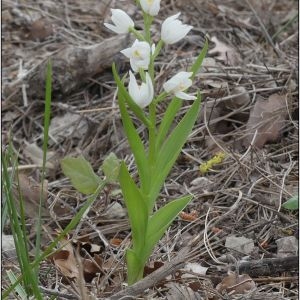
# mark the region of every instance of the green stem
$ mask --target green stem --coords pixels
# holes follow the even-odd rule
[[[164,43],[161,39],[156,46],[153,56],[153,60],[155,60],[155,58],[159,55],[160,51],[162,48],[164,44]]]
[[[129,29],[129,32],[133,33],[138,40],[141,41],[145,41],[145,37],[138,31],[132,27],[132,28]]]

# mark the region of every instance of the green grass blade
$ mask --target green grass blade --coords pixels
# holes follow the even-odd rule
[[[4,154],[2,157],[2,174],[3,182],[2,182],[4,194],[5,194],[8,208],[8,212],[11,224],[11,226],[19,264],[21,271],[24,288],[28,295],[34,295],[35,299],[43,299],[39,289],[38,284],[38,276],[36,270],[30,266],[30,262],[29,255],[27,247],[27,238],[24,226],[25,226],[25,221],[21,219],[21,224],[20,224],[13,194],[12,193],[12,180],[8,173],[8,165],[10,160],[9,156]],[[17,280],[16,283],[12,284],[10,288],[12,290],[21,282]],[[21,218],[25,219],[24,214]]]
[[[19,284],[17,284],[15,288],[15,291],[22,300],[27,300],[29,297],[26,292],[24,288]],[[16,282],[17,278],[15,274],[14,274],[12,270],[7,270],[6,272],[9,279],[12,284],[14,284]]]
[[[192,81],[194,79],[197,73],[200,68],[205,57],[207,53],[208,47],[208,42],[206,38],[202,51],[201,49],[201,51],[193,65],[191,66],[190,71],[191,72],[193,73],[191,77]]]
[[[155,173],[153,182],[151,186],[151,190],[149,200],[151,203],[151,207],[153,207],[154,203],[161,188],[172,167],[174,164],[194,125],[197,118],[200,107],[201,99],[199,92],[198,96],[188,111],[176,127],[162,146],[158,154],[156,165]]]
[[[164,141],[168,133],[176,115],[182,105],[182,100],[176,97],[174,97],[168,106],[160,125],[158,130],[156,142],[156,149],[159,149]]]
[[[63,238],[73,229],[74,229],[81,220],[83,216],[87,210],[94,202],[97,198],[99,194],[103,189],[107,183],[104,181],[99,184],[99,185],[95,193],[89,197],[85,203],[70,222],[65,228],[62,232],[60,232],[56,238],[54,240],[44,251],[44,252],[29,265],[29,269],[35,268],[36,267],[45,259],[50,255],[51,255],[54,249]],[[22,275],[20,276],[19,276],[16,282],[3,292],[2,296],[3,298],[8,297],[8,296],[18,283],[20,283],[24,276]]]
[[[147,228],[145,252],[147,257],[150,255],[156,243],[159,241],[170,225],[177,216],[180,211],[182,211],[191,200],[192,196],[188,195],[170,202],[161,208],[150,217]]]
[[[130,223],[132,232],[133,248],[134,252],[139,253],[144,246],[145,236],[147,227],[148,217],[148,209],[144,199],[141,193],[131,177],[124,162],[122,162],[120,168],[120,183],[128,213]]]
[[[48,146],[49,129],[50,123],[51,108],[52,90],[52,67],[50,59],[47,64],[46,79],[45,99],[44,122],[44,126],[43,149],[43,161],[42,166],[41,183],[41,187],[39,207],[37,220],[36,225],[36,247],[35,252],[36,250],[35,256],[38,257],[40,253],[41,239],[41,222],[42,208],[45,200],[43,190],[44,192],[44,182],[46,170],[46,165]]]

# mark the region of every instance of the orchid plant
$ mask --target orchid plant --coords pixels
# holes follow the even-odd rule
[[[155,96],[156,88],[155,81],[154,62],[164,45],[176,43],[185,37],[193,27],[179,21],[180,12],[167,18],[161,25],[161,39],[156,45],[152,42],[150,29],[154,18],[160,11],[160,0],[138,0],[137,5],[142,9],[144,22],[144,31],[139,31],[134,28],[134,22],[127,13],[119,9],[111,9],[112,14],[111,19],[113,24],[103,23],[107,28],[118,34],[127,33],[132,33],[136,38],[132,46],[120,52],[130,60],[129,82],[126,88],[126,76],[121,79],[113,63],[112,70],[118,89],[118,100],[123,126],[136,163],[138,174],[138,182],[131,176],[125,162],[121,162],[119,174],[119,179],[132,231],[132,247],[126,251],[128,283],[130,285],[143,278],[144,267],[156,244],[161,238],[171,223],[192,199],[190,194],[170,202],[156,211],[153,210],[160,191],[167,177],[190,133],[196,121],[200,108],[200,92],[195,96],[185,92],[190,86],[206,54],[208,46],[207,41],[195,62],[188,72],[182,70],[163,84],[163,90]],[[176,114],[182,106],[184,100],[193,100],[192,104],[175,128],[171,130]],[[148,132],[149,141],[142,140],[132,119],[132,113],[144,124]],[[172,98],[160,123],[157,117],[157,107],[162,101],[166,101],[171,97]],[[141,83],[139,85],[138,76]]]

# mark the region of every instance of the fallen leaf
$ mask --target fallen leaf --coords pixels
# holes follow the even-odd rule
[[[289,237],[284,237],[276,240],[277,248],[277,256],[280,257],[285,257],[290,256],[297,255],[298,251],[298,240],[293,236],[287,236]]]
[[[101,265],[97,264],[99,263],[95,261],[90,259],[83,259],[83,261],[84,277],[86,282],[91,282],[94,277],[99,273],[101,272]]]
[[[19,201],[22,199],[25,211],[26,216],[33,218],[38,216],[39,207],[41,190],[42,190],[42,184],[37,182],[36,180],[23,173],[19,173],[17,178],[15,179],[15,183],[13,187],[13,192],[14,198],[19,209]],[[47,185],[48,181],[46,179],[43,185],[43,195],[44,203],[47,203]],[[49,210],[42,206],[42,217],[50,217]],[[20,200],[20,193],[22,197]]]
[[[51,121],[51,123],[49,129],[49,134],[54,137],[57,141],[61,141],[70,136],[82,139],[83,137],[86,133],[88,129],[88,124],[86,120],[87,119],[82,118],[80,115],[71,113],[72,112],[67,112],[67,113],[61,116],[55,116]]]
[[[254,247],[254,243],[252,239],[249,239],[244,237],[228,236],[226,239],[225,246],[226,248],[240,252],[240,253],[249,254],[253,251]]]
[[[184,268],[183,271],[189,271],[194,273],[200,276],[205,276],[208,269],[209,268],[201,266],[199,263],[187,263]]]
[[[53,25],[50,20],[43,17],[44,18],[40,18],[34,21],[30,24],[29,29],[30,33],[29,34],[29,38],[33,40],[43,40],[53,34]]]
[[[39,166],[42,166],[43,162],[43,151],[36,143],[32,143],[30,144],[26,144],[23,150],[23,155],[27,157],[35,164]],[[52,169],[56,169],[58,164],[58,162],[54,159],[55,153],[56,152],[51,151],[47,151],[46,160],[47,160],[46,164],[46,168]]]
[[[190,213],[187,213],[183,212],[183,211],[179,213],[179,217],[183,220],[186,221],[191,222],[195,221],[198,217],[198,212],[194,210]]]
[[[248,133],[245,137],[243,141],[243,145],[247,147],[249,146],[251,142],[257,129],[257,134],[255,139],[252,145],[258,148],[262,148],[267,142],[272,142],[276,141],[279,137],[284,126],[286,119],[288,115],[286,105],[286,95],[272,94],[267,101],[261,100],[257,100],[255,104],[253,109],[251,110],[249,119],[246,128]]]
[[[3,254],[5,258],[10,259],[15,258],[17,257],[15,244],[14,241],[13,235],[10,235],[2,234],[1,240],[1,244],[2,256]]]
[[[61,273],[66,277],[72,279],[78,279],[79,277],[79,271],[76,259],[74,254],[74,250],[72,245],[70,241],[63,240],[62,243],[68,242],[67,243],[67,244],[62,248],[51,256],[52,260],[53,260],[54,264]]]
[[[237,65],[241,62],[241,58],[238,52],[233,48],[218,40],[217,37],[213,36],[211,39],[212,42],[215,43],[215,47],[212,49],[208,51],[208,54],[220,54],[215,58],[222,61],[224,61],[227,65],[231,65],[233,66]]]
[[[249,104],[250,102],[250,98],[249,94],[245,88],[246,87],[240,86],[236,86],[232,91],[232,98],[227,100],[225,103],[226,108],[230,109],[231,110],[236,110],[240,108]]]
[[[105,217],[111,219],[119,219],[123,218],[127,215],[127,211],[126,210],[120,203],[116,202],[114,202],[107,208],[106,212]]]
[[[225,292],[230,295],[237,294],[246,294],[250,292],[252,290],[256,288],[255,283],[252,279],[248,274],[237,275],[236,273],[232,273],[224,278],[216,287],[216,289],[219,293],[223,294]]]
[[[113,238],[109,240],[110,245],[114,247],[119,247],[123,241],[122,239],[117,238]]]
[[[204,298],[197,292],[195,292],[189,287],[184,284],[180,284],[175,282],[169,282],[171,283],[167,283],[165,286],[169,288],[169,290],[166,296],[166,299],[169,300],[184,300],[188,299],[193,300],[201,300]]]

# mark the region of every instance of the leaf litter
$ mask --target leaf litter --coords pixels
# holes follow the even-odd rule
[[[229,259],[230,255],[238,262],[243,254],[226,247],[226,238],[233,235],[253,241],[254,245],[250,260],[278,256],[277,241],[283,238],[298,240],[298,210],[277,209],[294,195],[290,187],[298,187],[298,81],[297,68],[298,62],[297,21],[291,22],[289,26],[282,27],[294,17],[289,12],[297,10],[294,1],[277,2],[251,1],[257,17],[245,2],[220,1],[212,2],[188,1],[161,2],[162,10],[158,17],[159,22],[178,11],[194,26],[191,39],[186,38],[184,47],[171,46],[159,59],[160,80],[166,79],[175,66],[185,69],[204,44],[204,34],[211,36],[210,51],[202,69],[197,75],[193,88],[202,90],[203,104],[201,115],[192,134],[161,193],[162,203],[192,191],[194,199],[185,211],[187,220],[178,218],[154,250],[149,264],[156,262],[158,272],[166,261],[174,261],[182,248],[194,240],[188,255],[184,259],[185,263],[193,263],[207,269],[206,273],[193,277],[190,271],[182,269],[180,274],[167,277],[168,283],[160,290],[151,285],[137,296],[154,299],[178,298],[180,294],[187,298],[220,299],[220,293],[230,293],[233,300],[237,287],[241,288],[242,297],[250,299],[296,299],[298,285],[294,279],[299,272],[291,271],[279,277],[246,279],[244,284],[256,285],[257,289],[253,292],[236,280],[240,275],[235,274],[233,283],[226,284],[229,269],[234,269],[236,263]],[[11,94],[4,94],[2,141],[9,141],[12,132],[12,143],[16,150],[22,149],[19,165],[37,171],[31,164],[41,164],[41,128],[43,117],[43,97],[33,97],[18,79],[20,60],[25,71],[33,75],[40,63],[64,47],[93,45],[112,37],[101,25],[109,16],[109,8],[114,5],[125,10],[129,7],[131,16],[136,12],[131,1],[76,1],[66,4],[50,2],[29,1],[26,5],[5,1],[3,5],[3,91],[11,90]],[[53,94],[52,116],[53,128],[49,150],[56,157],[47,173],[48,187],[47,204],[65,205],[66,212],[48,217],[46,225],[50,232],[63,228],[86,200],[84,196],[75,191],[62,173],[57,162],[66,156],[85,156],[96,173],[107,154],[114,152],[119,159],[125,159],[136,171],[121,128],[120,118],[113,99],[115,90],[110,68],[82,79],[87,83],[83,86],[75,82],[69,94]],[[78,287],[70,281],[86,268],[84,281],[87,291],[98,299],[110,297],[124,288],[126,280],[125,251],[130,241],[130,232],[122,198],[117,185],[109,187],[102,192],[87,216],[69,239],[72,243],[58,255],[56,262],[59,275],[48,273],[42,267],[40,276],[47,287],[56,286],[58,291],[65,291],[65,285],[78,296]],[[214,166],[202,175],[199,166],[208,162],[219,150],[227,155],[223,163]],[[29,174],[22,187],[26,200],[35,202],[39,182],[35,179],[34,188],[30,188]],[[276,54],[266,35],[273,36],[281,54]],[[115,55],[121,73],[126,69],[122,56]],[[3,270],[11,269],[8,260],[2,260]],[[27,219],[32,220],[32,211],[37,210],[33,204]],[[73,242],[87,236],[86,244]],[[39,152],[24,147],[27,143],[37,148]],[[6,288],[10,282],[3,276],[2,283]],[[153,33],[159,37],[158,22]],[[69,274],[69,282],[59,280]],[[22,91],[16,99],[12,94],[17,91]],[[26,197],[26,186],[33,190]],[[112,242],[105,246],[102,237]],[[43,20],[44,24],[33,24],[37,20]],[[4,227],[5,234],[10,235],[10,230]],[[189,103],[184,103],[183,110],[188,108]],[[38,26],[45,29],[40,35]],[[34,222],[29,222],[28,226],[34,227]],[[259,17],[265,28],[260,27]],[[67,76],[64,69],[60,76]],[[5,89],[13,83],[13,89]],[[86,120],[94,126],[86,126]],[[42,241],[50,239],[46,234]],[[79,249],[79,265],[76,258]],[[51,297],[45,292],[45,300]],[[137,16],[139,25],[142,16]],[[53,31],[46,31],[49,25]],[[163,117],[159,110],[158,118]],[[101,268],[96,270],[95,263]]]

